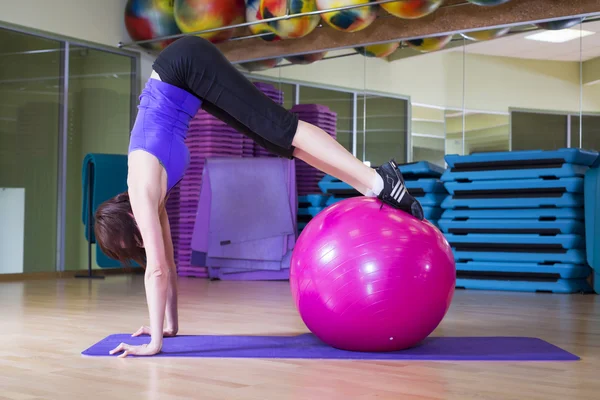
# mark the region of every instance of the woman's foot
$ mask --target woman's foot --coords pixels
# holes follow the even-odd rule
[[[383,181],[383,188],[377,197],[384,203],[408,213],[421,220],[425,219],[424,218],[423,210],[421,205],[409,192],[405,185],[404,180],[398,166],[394,160],[390,160],[389,162],[377,168],[376,171],[381,177]]]

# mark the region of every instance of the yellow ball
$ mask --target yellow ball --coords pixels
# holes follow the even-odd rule
[[[326,56],[327,52],[321,52],[317,53],[314,53],[302,55],[290,56],[284,58],[292,64],[304,65],[308,65],[321,60]]]
[[[268,23],[275,33],[283,39],[291,39],[304,37],[312,32],[318,25],[321,17],[317,14],[307,16],[288,18],[290,19],[283,19]],[[286,15],[287,0],[260,0],[260,15],[263,19],[267,19],[275,17],[281,17]],[[316,0],[293,0],[290,4],[290,15],[308,12],[317,11],[316,4]]]
[[[278,36],[277,36],[271,27],[266,23],[258,23],[260,24],[255,24],[248,27],[252,34],[257,35],[263,35],[259,37],[266,41],[274,41],[282,39]],[[246,6],[246,22],[253,22],[262,20],[259,8],[260,4],[260,0],[245,0]]]
[[[412,48],[419,51],[424,53],[429,52],[437,51],[442,49],[452,40],[452,35],[443,36],[431,37],[406,41],[407,45]]]
[[[396,51],[401,44],[398,42],[390,42],[392,43],[387,43],[371,45],[368,46],[355,48],[355,51],[364,56],[369,57],[382,58],[386,57],[390,55]]]
[[[366,6],[356,8],[338,11],[334,11],[321,14],[321,18],[330,26],[337,30],[348,32],[356,32],[367,28],[376,18],[378,9],[377,5],[368,5],[374,0],[316,0],[318,10],[326,10],[346,6],[364,4]]]
[[[223,27],[238,24],[245,22],[245,8],[243,0],[175,0],[174,9],[176,22],[179,28],[182,32],[187,33]],[[219,31],[201,34],[197,35],[207,39],[215,43],[230,39],[234,33],[233,29]]]
[[[440,7],[444,0],[401,0],[398,1],[381,4],[381,7],[394,16],[404,19],[415,19],[423,17],[432,13]]]
[[[510,31],[510,27],[505,28],[493,29],[461,33],[463,37],[469,40],[476,41],[483,41],[495,39],[505,35]]]

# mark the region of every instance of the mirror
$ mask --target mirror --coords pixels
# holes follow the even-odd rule
[[[581,121],[575,119],[574,124],[581,123],[582,148],[600,151],[600,36],[600,18],[588,18],[581,24],[582,34],[582,52],[581,78],[582,90],[582,117]]]
[[[341,49],[278,60],[275,66],[252,70],[242,64],[240,68],[252,79],[278,83],[286,93],[285,107],[290,108],[297,104],[321,104],[336,112],[337,140],[361,160],[375,167],[393,156],[399,163],[425,160],[444,167],[444,154],[467,154],[482,152],[580,147],[597,150],[600,146],[600,34],[600,16],[582,19],[569,19],[501,28],[459,33],[453,35],[406,42],[383,43],[365,48]],[[274,65],[275,61],[260,61],[264,66]]]

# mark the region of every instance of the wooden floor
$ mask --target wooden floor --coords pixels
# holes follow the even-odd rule
[[[297,360],[147,358],[129,359],[81,357],[80,352],[105,336],[114,333],[132,333],[147,321],[142,277],[109,277],[105,281],[67,280],[0,283],[0,399],[82,399],[155,399],[326,400],[417,399],[588,400],[600,398],[600,296],[531,294],[466,291],[457,292],[451,310],[435,335],[513,335],[540,337],[581,356],[583,361],[550,363],[444,362],[376,362]],[[287,283],[233,283],[188,279],[181,279],[181,334],[296,334],[306,331],[292,304]]]

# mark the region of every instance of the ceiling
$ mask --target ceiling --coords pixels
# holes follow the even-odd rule
[[[468,52],[482,55],[523,58],[530,59],[558,61],[568,61],[579,62],[581,55],[584,61],[594,58],[600,57],[600,20],[584,23],[582,29],[587,31],[596,32],[596,34],[585,37],[581,40],[577,39],[562,43],[549,43],[525,39],[525,37],[539,31],[510,34],[504,37],[490,41],[484,42],[471,42],[467,48]],[[577,30],[581,27],[578,25],[572,28]]]

